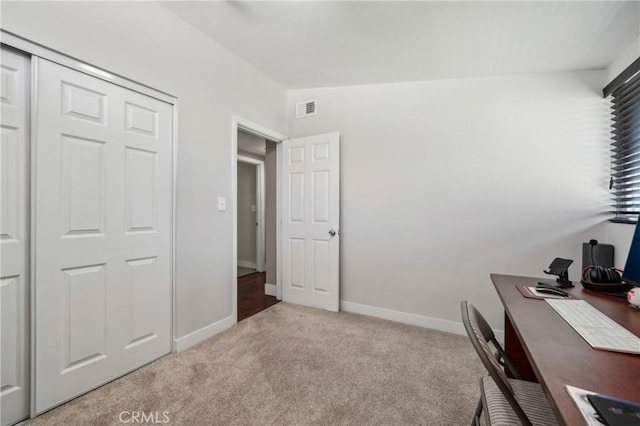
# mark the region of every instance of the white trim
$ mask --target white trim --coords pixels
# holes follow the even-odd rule
[[[282,170],[283,164],[282,157],[283,153],[282,144],[280,143],[276,145],[276,191],[277,195],[276,206],[276,297],[278,300],[282,300],[282,283],[281,279],[282,263],[282,229],[281,222],[282,214],[281,191],[277,189],[282,187]]]
[[[172,283],[171,287],[172,295],[171,311],[172,323],[170,332],[172,337],[171,353],[176,353],[177,349],[175,341],[177,332],[177,324],[178,320],[177,309],[177,177],[178,155],[178,102],[176,98],[172,108],[173,114],[172,154],[172,189],[171,200],[172,204],[171,221],[171,265]]]
[[[231,131],[231,196],[233,201],[231,204],[233,208],[232,213],[232,231],[233,235],[232,250],[232,280],[231,284],[232,288],[232,316],[233,324],[237,324],[237,251],[237,171],[238,131],[241,130],[266,139],[276,142],[280,142],[287,138],[276,132],[238,116],[232,116]],[[279,284],[279,262],[276,268],[276,280]],[[279,243],[280,235],[278,225],[276,237]],[[278,210],[276,221],[279,222],[280,218],[280,211]],[[280,256],[278,251],[278,262]]]
[[[259,272],[264,272],[265,258],[265,199],[266,195],[265,184],[265,166],[263,160],[259,160],[249,157],[238,155],[236,161],[257,166],[256,167],[256,204],[257,208],[256,217],[258,224],[256,231],[256,259],[255,266],[252,267]],[[238,266],[242,266],[239,261]]]
[[[256,269],[257,271],[257,266],[256,262],[249,261],[243,260],[237,260],[237,267],[247,268],[252,269]]]
[[[390,309],[340,300],[340,309],[346,312],[355,313],[397,322],[427,328],[465,336],[467,335],[462,322],[458,322],[398,311]],[[504,330],[494,330],[497,339],[502,342],[504,341]]]
[[[265,283],[265,295],[272,296],[276,296],[277,288],[278,287],[274,284]]]
[[[36,337],[35,330],[36,296],[35,292],[36,266],[36,199],[35,194],[36,170],[36,147],[34,141],[36,140],[37,118],[36,112],[38,104],[37,100],[38,86],[38,65],[39,57],[31,55],[31,61],[30,104],[29,119],[30,123],[29,140],[30,160],[29,158],[30,178],[29,184],[30,198],[30,224],[29,281],[30,304],[29,325],[30,343],[29,347],[30,355],[30,387],[29,391],[30,395],[29,406],[30,418],[35,417],[36,413],[35,407],[36,357],[35,351]]]
[[[26,53],[43,58],[75,70],[81,72],[88,74],[126,88],[166,102],[171,104],[175,103],[176,97],[164,92],[137,82],[127,78],[100,68],[35,42],[29,40],[0,28],[1,43]]]
[[[175,339],[174,345],[178,353],[199,343],[220,333],[230,328],[234,325],[234,318],[230,316],[225,318],[179,338]]]
[[[232,119],[236,128],[244,131],[258,137],[263,137],[272,141],[278,143],[286,139],[286,136],[255,123],[238,116],[233,115]],[[236,152],[237,150],[237,139],[236,141]]]

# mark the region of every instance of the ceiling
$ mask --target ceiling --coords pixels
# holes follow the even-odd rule
[[[567,1],[455,2],[306,1],[246,2],[179,1],[160,3],[179,17],[287,89],[291,89],[522,73],[606,68],[622,50],[640,35],[640,3],[636,1],[597,1],[581,2]]]

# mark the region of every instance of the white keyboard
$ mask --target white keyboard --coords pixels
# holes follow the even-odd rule
[[[618,352],[636,354],[640,354],[640,338],[635,335],[614,321],[584,300],[568,300],[544,299],[576,332],[594,348]]]

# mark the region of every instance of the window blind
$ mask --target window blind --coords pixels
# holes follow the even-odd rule
[[[640,77],[640,66],[634,71],[631,67],[626,70],[627,76],[621,75],[625,80],[618,82],[618,86],[610,91],[612,106],[612,113],[611,174],[610,187],[612,194],[612,205],[615,216],[613,221],[624,222],[637,222],[640,211]],[[605,96],[609,95],[607,91],[608,86],[605,90]]]

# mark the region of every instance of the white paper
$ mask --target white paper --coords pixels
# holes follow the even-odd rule
[[[603,426],[602,422],[598,420],[598,416],[595,409],[587,399],[587,395],[594,394],[597,393],[568,385],[566,385],[567,391],[573,400],[575,404],[583,416],[588,426]]]

